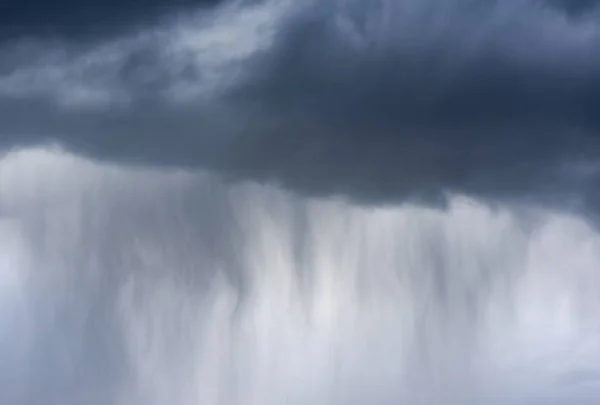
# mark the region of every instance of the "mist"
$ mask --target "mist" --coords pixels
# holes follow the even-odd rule
[[[450,196],[446,209],[407,204],[371,207],[332,198],[306,198],[267,184],[228,182],[211,173],[138,169],[93,162],[55,148],[14,150],[0,160],[0,303],[1,403],[14,404],[284,404],[526,404],[592,404],[600,400],[600,336],[596,317],[600,298],[600,233],[583,217],[533,206],[489,205],[461,195]]]

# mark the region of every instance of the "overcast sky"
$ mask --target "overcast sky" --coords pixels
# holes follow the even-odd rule
[[[178,405],[203,404],[431,405],[446,404],[534,405],[597,404],[600,393],[600,333],[598,329],[600,232],[585,216],[553,208],[600,208],[600,2],[587,0],[267,0],[204,1],[180,0],[0,1],[0,403],[23,405],[53,404]],[[414,200],[437,201],[449,194],[445,210],[414,204]]]
[[[279,405],[285,402],[296,405],[444,405],[448,403],[482,405],[596,405],[600,396],[600,273],[600,233],[580,217],[536,209],[520,212],[505,207],[493,208],[469,198],[452,197],[447,211],[414,205],[373,208],[348,204],[337,200],[299,198],[278,188],[250,183],[227,186],[210,175],[124,167],[92,161],[53,150],[29,149],[0,158],[0,360],[0,403],[14,405]]]
[[[132,164],[209,168],[236,177],[266,179],[307,194],[343,194],[357,200],[392,202],[408,197],[433,197],[446,190],[496,196],[532,196],[555,200],[574,196],[592,205],[597,198],[600,110],[600,10],[595,1],[473,0],[337,0],[296,2],[283,0],[253,1],[151,1],[147,3],[127,1],[89,3],[65,1],[32,6],[22,1],[9,2],[0,15],[1,36],[0,83],[0,147],[5,148],[55,141],[70,149],[98,158]]]

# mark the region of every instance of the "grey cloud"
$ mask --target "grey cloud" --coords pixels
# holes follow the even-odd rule
[[[549,4],[567,12],[571,16],[580,17],[586,14],[598,9],[600,2],[597,0],[551,0]]]
[[[50,2],[31,0],[6,0],[0,7],[0,42],[5,42],[34,37],[43,37],[78,43],[105,39],[153,24],[159,23],[167,17],[199,7],[209,8],[219,4],[222,0],[147,0],[142,2],[131,0],[122,0],[92,1],[82,2],[74,0],[61,0]]]
[[[342,194],[354,199],[385,202],[411,197],[433,197],[446,190],[473,193],[485,196],[533,196],[550,199],[575,197],[594,204],[598,170],[584,172],[568,169],[580,163],[595,166],[599,156],[600,100],[600,27],[593,4],[578,6],[576,19],[565,4],[536,2],[528,0],[494,1],[333,1],[286,5],[283,1],[236,3],[198,21],[197,32],[216,32],[209,39],[230,37],[229,42],[173,54],[161,33],[122,51],[118,63],[98,64],[110,73],[92,89],[107,96],[105,104],[82,108],[62,105],[57,98],[66,88],[94,84],[92,79],[81,79],[80,72],[90,68],[82,61],[60,62],[75,71],[48,88],[27,84],[32,74],[17,75],[24,65],[13,66],[11,91],[2,98],[2,143],[7,147],[29,142],[56,141],[88,155],[128,163],[208,168],[231,176],[272,181],[308,194]],[[248,19],[223,18],[254,9],[263,13],[261,23],[245,32],[242,28]],[[198,85],[198,91],[185,102],[174,102],[171,96]],[[252,51],[230,50],[250,37],[256,33]],[[117,95],[124,95],[126,102],[116,103]]]

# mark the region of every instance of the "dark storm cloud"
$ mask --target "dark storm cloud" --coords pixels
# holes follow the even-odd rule
[[[477,1],[327,1],[288,5],[281,1],[225,4],[194,24],[203,47],[175,54],[163,32],[128,45],[117,45],[118,62],[106,62],[92,51],[60,58],[52,66],[41,56],[47,53],[8,47],[0,112],[4,147],[52,140],[91,156],[125,162],[215,169],[231,176],[273,181],[309,194],[343,194],[359,200],[394,201],[409,196],[433,196],[444,189],[490,196],[533,195],[550,199],[576,196],[594,200],[590,190],[598,183],[600,144],[600,25],[595,2]],[[110,101],[82,107],[69,104],[70,93],[85,85]],[[174,92],[199,86],[194,96],[183,102],[171,99]],[[127,102],[113,101],[124,94]],[[250,17],[263,20],[254,26]]]
[[[222,0],[146,0],[142,1],[130,0],[80,1],[74,0],[41,1],[37,0],[5,0],[0,5],[0,43],[25,37],[48,36],[64,40],[98,39],[124,32],[149,24],[158,22],[166,16],[198,7],[211,7],[217,4]]]
[[[563,10],[573,16],[580,16],[593,10],[598,8],[598,6],[600,3],[598,0],[550,0],[550,4],[558,8]]]

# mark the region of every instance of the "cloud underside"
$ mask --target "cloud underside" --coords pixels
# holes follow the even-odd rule
[[[17,40],[15,34],[3,45],[0,66],[0,144],[5,148],[51,142],[93,157],[135,164],[211,169],[231,177],[272,181],[307,194],[342,194],[358,200],[397,201],[409,197],[432,196],[447,190],[494,196],[541,196],[549,199],[575,197],[593,203],[599,177],[600,73],[600,22],[596,2],[472,1],[358,1],[295,2],[274,1],[196,3],[194,11],[129,33],[115,29],[131,12],[114,13],[115,22],[84,44],[76,41],[85,34],[57,29],[56,41]]]

